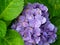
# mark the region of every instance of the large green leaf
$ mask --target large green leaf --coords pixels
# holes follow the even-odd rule
[[[60,7],[60,0],[48,0],[48,2],[52,7],[51,11],[49,10],[51,13],[52,11],[51,15],[52,17],[57,16],[59,16],[60,14],[60,9],[59,11]],[[49,7],[49,9],[50,9],[50,8]]]
[[[21,36],[22,35],[20,35],[14,30],[8,30],[6,35],[5,38],[0,39],[0,44],[3,45],[24,45],[24,42]],[[2,42],[3,42],[3,43],[2,44]]]
[[[4,1],[0,0],[0,15],[3,11],[9,4],[12,0],[2,0]]]
[[[5,36],[6,32],[6,26],[5,22],[4,22],[0,20],[0,37],[4,38],[3,37]]]
[[[1,10],[0,13],[0,18],[4,18],[3,19],[8,21],[12,20],[18,16],[21,12],[23,8],[24,2],[24,0],[2,0],[4,1],[0,0],[1,4],[0,5]]]

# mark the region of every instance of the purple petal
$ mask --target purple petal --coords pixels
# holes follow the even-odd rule
[[[51,45],[47,42],[46,42],[42,45]]]
[[[44,17],[42,17],[41,23],[44,24],[46,22],[46,18]]]
[[[48,8],[42,4],[41,3],[40,8],[41,10],[47,12],[48,10]]]
[[[35,20],[35,27],[40,27],[41,25],[41,21],[39,20]]]
[[[54,26],[54,25],[50,23],[47,28],[51,29],[49,30],[52,31],[53,31],[55,27]]]
[[[21,15],[18,20],[20,22],[26,21],[24,20],[26,19],[24,15]]]
[[[25,45],[32,45],[32,43],[26,42],[25,41]]]
[[[44,44],[43,41],[40,41],[38,45],[43,45]]]
[[[36,43],[37,45],[40,41],[40,37],[36,37],[34,38]]]
[[[35,15],[42,15],[42,13],[40,9],[38,7],[35,12]]]
[[[28,23],[26,22],[22,22],[22,26],[25,27],[29,26],[28,25]]]
[[[35,24],[35,20],[31,20],[30,22],[29,20],[29,25],[30,27],[34,27],[35,26],[34,22]]]
[[[40,28],[34,28],[34,34],[35,38],[36,36],[40,36],[41,30]]]

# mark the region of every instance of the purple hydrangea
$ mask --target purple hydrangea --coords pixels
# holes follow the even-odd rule
[[[57,37],[56,32],[57,32],[57,28],[51,23],[49,19],[48,8],[42,4],[37,3],[31,4],[29,3],[24,9],[21,16],[20,15],[14,24],[13,22],[13,26],[12,24],[11,28],[14,29],[21,34],[25,43],[25,45],[49,45],[54,42],[55,42],[55,41]]]

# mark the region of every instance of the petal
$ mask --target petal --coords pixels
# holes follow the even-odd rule
[[[25,27],[29,26],[28,25],[28,23],[26,22],[22,22],[22,26]]]
[[[30,31],[28,32],[33,33],[33,28],[29,27],[26,27],[25,30]]]
[[[33,6],[34,9],[39,8],[40,3],[39,5],[39,3],[34,3]]]
[[[34,43],[34,41],[35,40],[31,39],[27,41],[30,43]]]
[[[53,41],[54,40],[50,39],[49,38],[48,43],[53,43]]]
[[[29,30],[25,30],[24,33],[23,39],[26,41],[30,40],[31,38],[31,34],[27,31]]]
[[[26,14],[26,19],[29,21],[34,19],[34,17],[35,16],[31,15]]]
[[[41,20],[41,18],[42,20],[41,15],[35,15],[35,19],[37,19]]]
[[[40,35],[41,29],[39,28],[34,28],[34,36],[37,37],[35,36],[40,36],[41,34]]]
[[[43,45],[44,44],[43,41],[40,41],[38,45]]]
[[[34,27],[36,25],[34,24],[35,22],[36,21],[32,20],[30,22],[29,20],[29,25],[30,27]]]
[[[54,25],[50,23],[47,27],[47,29],[48,27],[50,31],[53,31],[55,27],[54,26]]]
[[[41,25],[41,21],[36,19],[35,20],[35,27],[40,27]]]
[[[18,22],[22,22],[25,21],[26,17],[23,15],[21,15],[20,17],[19,15]]]
[[[46,37],[49,35],[45,32],[43,32],[43,35]]]
[[[51,45],[47,42],[45,42],[44,45]]]
[[[32,45],[32,43],[26,42],[25,41],[25,45]]]
[[[41,3],[40,8],[41,10],[47,12],[48,10],[48,8],[42,4]]]
[[[46,18],[44,17],[42,17],[41,23],[44,24],[46,22]]]
[[[35,15],[42,15],[42,13],[40,9],[38,8],[36,8]]]
[[[40,37],[36,37],[34,38],[36,43],[37,45],[40,41]]]

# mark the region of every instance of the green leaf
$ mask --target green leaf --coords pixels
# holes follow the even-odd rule
[[[60,0],[48,0],[48,2],[52,7],[51,12],[52,12],[51,16],[54,17],[55,16],[59,16],[60,14]]]
[[[29,3],[42,3],[46,4],[47,0],[31,0],[33,1],[29,0],[24,0],[25,3],[23,4],[27,5]]]
[[[5,22],[4,22],[0,20],[0,37],[4,38],[3,37],[5,36],[6,32],[6,26]]]
[[[9,2],[13,1],[11,0],[2,0],[4,1],[0,0],[0,15],[2,13],[4,9],[8,6]]]
[[[24,2],[24,0],[11,0],[7,1],[9,0],[3,0],[5,1],[0,0],[2,4],[0,7],[1,9],[0,18],[2,18],[7,21],[10,21],[17,17],[21,12],[23,8]]]
[[[3,37],[0,41],[1,45],[24,45],[24,42],[20,34],[19,34],[14,30],[8,30],[6,35],[4,39]],[[2,44],[2,42],[3,42],[3,43]]]

